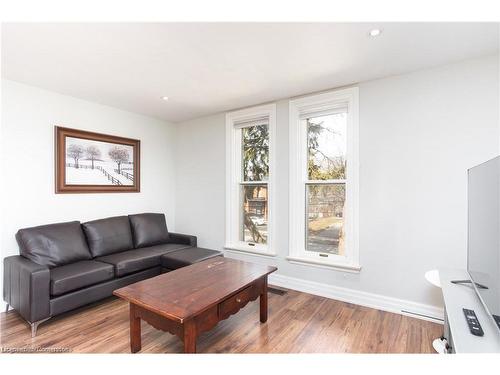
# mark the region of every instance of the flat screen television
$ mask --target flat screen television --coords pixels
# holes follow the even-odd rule
[[[468,170],[468,213],[467,270],[475,290],[487,311],[495,321],[500,331],[500,156],[483,163]]]

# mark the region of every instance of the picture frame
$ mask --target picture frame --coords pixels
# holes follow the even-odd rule
[[[64,127],[55,126],[55,193],[125,193],[140,192],[140,140]]]

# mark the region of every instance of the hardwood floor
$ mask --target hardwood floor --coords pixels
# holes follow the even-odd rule
[[[259,303],[250,303],[237,314],[220,323],[212,330],[201,335],[197,342],[197,350],[201,353],[427,353],[433,353],[432,340],[442,335],[442,325],[308,294],[290,290],[283,295],[269,293],[269,321],[265,324],[259,323]],[[0,346],[4,352],[10,348],[55,348],[77,353],[129,353],[129,317],[128,304],[122,300],[112,298],[52,319],[40,325],[37,337],[32,340],[28,326],[14,310],[0,315]],[[177,337],[157,330],[142,321],[142,353],[183,353],[183,344]]]

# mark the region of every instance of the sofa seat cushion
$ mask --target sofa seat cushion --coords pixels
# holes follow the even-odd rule
[[[21,229],[17,232],[16,236],[19,246],[21,255],[40,265],[48,266],[49,268],[61,266],[79,261],[91,259],[92,257],[87,245],[86,240],[79,221],[73,221]]]
[[[91,261],[81,261],[74,263],[57,267],[50,269],[50,292],[52,296],[57,296],[79,289],[86,287],[105,281],[109,280],[114,278],[114,269],[112,265],[105,263],[89,260]]]
[[[130,224],[132,229],[134,241],[134,247],[139,248],[168,243],[170,238],[166,223],[165,215],[157,213],[143,213],[141,214],[129,215]]]
[[[88,222],[81,224],[85,233],[89,247],[93,257],[103,256],[127,250],[133,249],[133,245],[132,234],[129,220],[127,216],[117,216]]]
[[[175,244],[167,244],[163,245],[159,245],[137,249],[127,251],[96,258],[95,260],[113,265],[117,277],[121,277],[126,275],[160,265],[161,263],[160,257],[164,254],[186,248],[190,247],[189,245]]]
[[[162,267],[173,270],[196,263],[204,260],[223,255],[221,252],[209,249],[194,247],[175,251],[167,254],[162,255],[161,259],[161,263]]]
[[[176,243],[170,243],[166,244],[158,245],[142,248],[141,249],[149,251],[159,255],[160,256],[164,254],[165,254],[183,249],[191,248],[192,246],[188,244]]]

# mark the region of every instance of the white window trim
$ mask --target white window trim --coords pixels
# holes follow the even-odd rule
[[[269,256],[275,256],[276,252],[274,240],[275,238],[275,173],[275,146],[276,124],[276,104],[268,104],[236,111],[232,112],[226,114],[226,220],[225,249],[237,251],[244,253],[251,253]],[[251,246],[249,244],[239,240],[239,176],[241,172],[239,169],[240,164],[241,150],[236,145],[240,143],[239,134],[239,123],[255,120],[266,116],[269,120],[269,171],[267,184],[268,186],[268,236],[266,245],[258,244]]]
[[[289,156],[290,160],[289,181],[290,190],[289,201],[289,254],[287,258],[290,262],[308,265],[320,265],[350,272],[358,272],[361,268],[359,261],[359,89],[354,87],[300,98],[289,101],[289,112],[290,129],[289,138]],[[301,124],[301,117],[308,114],[331,110],[347,106],[348,110],[347,121],[347,158],[348,162],[346,190],[346,256],[330,255],[326,257],[322,257],[317,253],[305,251],[305,195],[304,186],[307,179],[307,171],[305,167],[307,162],[307,135]]]

